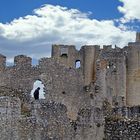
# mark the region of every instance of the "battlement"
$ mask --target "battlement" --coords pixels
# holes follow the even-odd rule
[[[14,65],[17,67],[24,67],[22,66],[26,67],[24,66],[28,67],[31,67],[32,63],[32,59],[31,58],[24,55],[19,55],[15,57],[14,60]]]

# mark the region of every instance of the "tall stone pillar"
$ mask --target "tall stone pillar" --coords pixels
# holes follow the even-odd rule
[[[96,64],[95,66],[96,60],[96,46],[84,46],[84,57],[83,55],[84,59],[83,58],[84,62],[84,67],[83,65],[84,73],[85,85],[88,85],[95,80],[95,74]]]
[[[127,93],[126,91],[127,95],[127,105],[133,106],[135,105],[139,105],[140,97],[140,93],[139,95],[140,89],[140,33],[137,33],[136,36],[136,42],[130,43],[129,42],[128,47],[127,64]]]

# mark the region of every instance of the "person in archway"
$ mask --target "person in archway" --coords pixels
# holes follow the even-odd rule
[[[39,93],[40,87],[38,87],[34,92],[34,96],[35,100],[38,100],[39,98]]]

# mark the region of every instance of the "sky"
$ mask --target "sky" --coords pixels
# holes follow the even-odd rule
[[[66,44],[75,45],[79,49],[83,45],[108,45],[112,44],[122,48],[128,44],[128,42],[135,42],[135,35],[137,31],[140,31],[140,9],[139,0],[9,0],[0,0],[0,53],[6,56],[8,64],[12,63],[15,55],[23,54],[32,57],[34,64],[39,59],[43,57],[50,57],[52,44]]]

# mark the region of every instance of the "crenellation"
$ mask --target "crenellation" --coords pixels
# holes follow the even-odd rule
[[[103,45],[103,50],[112,50],[112,45]]]
[[[17,67],[22,68],[20,67],[28,68],[32,66],[32,59],[31,58],[24,55],[17,55],[19,56],[15,56],[14,61],[14,65]]]

